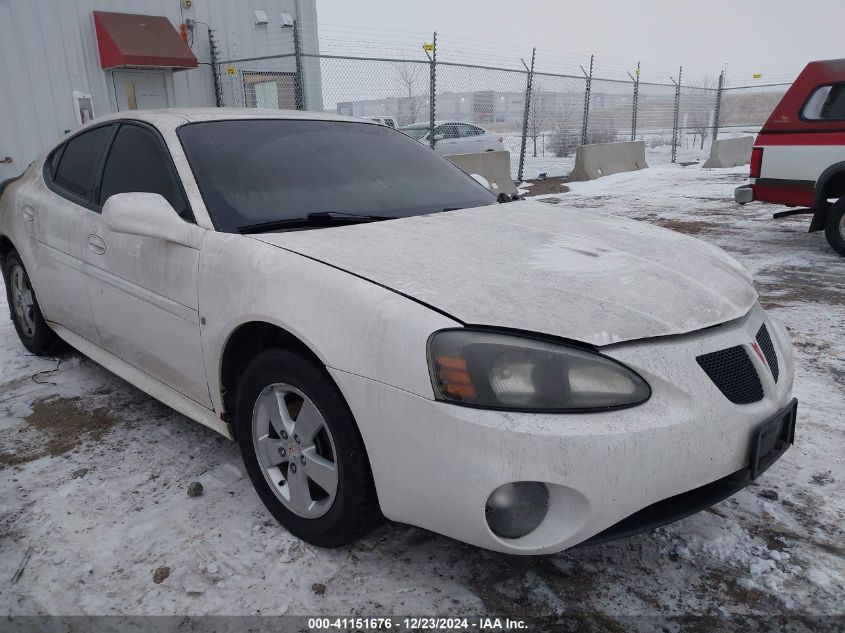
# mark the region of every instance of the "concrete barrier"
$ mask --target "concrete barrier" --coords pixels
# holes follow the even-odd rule
[[[581,145],[577,147],[575,164],[569,180],[578,181],[592,180],[611,174],[638,170],[648,168],[645,158],[645,141],[631,141],[629,142],[621,142]]]
[[[702,168],[719,168],[739,166],[744,165],[749,163],[754,141],[754,137],[750,136],[715,140],[711,146],[710,155],[707,161],[703,164]]]
[[[518,192],[510,173],[510,153],[506,151],[490,151],[478,153],[449,155],[445,157],[451,162],[470,175],[479,175],[490,183],[490,191],[497,195],[503,193],[514,195]]]

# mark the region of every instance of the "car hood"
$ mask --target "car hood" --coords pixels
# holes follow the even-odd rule
[[[748,273],[723,251],[699,240],[649,224],[558,205],[524,201],[381,222],[248,236],[358,275],[437,309],[466,324],[493,326],[541,333],[600,346],[623,341],[691,332],[744,316],[758,299]]]

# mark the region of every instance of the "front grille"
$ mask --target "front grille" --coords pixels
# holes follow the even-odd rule
[[[736,404],[747,404],[759,401],[763,398],[763,390],[761,382],[752,362],[745,349],[741,345],[696,357],[698,363],[727,399]]]
[[[764,355],[775,382],[777,382],[779,377],[779,367],[776,352],[772,340],[765,324],[763,324],[756,335],[757,342]]]

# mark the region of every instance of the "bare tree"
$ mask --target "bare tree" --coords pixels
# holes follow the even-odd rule
[[[416,122],[425,101],[423,90],[419,89],[423,75],[424,64],[408,62],[395,62],[394,67],[396,79],[402,90],[402,96],[397,103],[397,124],[406,125]]]
[[[700,149],[703,151],[705,140],[709,137],[713,123],[712,122],[713,110],[705,107],[704,109],[698,108],[690,117],[689,124],[694,133],[693,144],[696,140],[696,135],[700,140]],[[691,88],[700,90],[702,99],[715,104],[715,89],[717,81],[711,76],[706,76],[701,79],[691,84]]]
[[[549,116],[554,120],[555,129],[551,136],[550,148],[558,158],[569,156],[576,149],[580,142],[580,131],[572,122],[576,101],[573,95],[564,94],[556,97],[556,110]]]
[[[533,157],[537,157],[537,138],[542,132],[546,122],[547,115],[547,111],[542,81],[535,78],[532,83],[531,95],[528,121],[527,122],[527,134],[532,139],[533,147]]]

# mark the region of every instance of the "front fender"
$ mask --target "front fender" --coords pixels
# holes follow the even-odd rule
[[[221,410],[220,392],[222,355],[231,334],[245,322],[264,322],[278,326],[300,340],[328,367],[384,383],[426,398],[433,398],[426,355],[427,339],[433,331],[462,325],[406,297],[337,268],[246,236],[210,232],[202,246],[198,291],[204,353],[209,385],[216,410]]]

